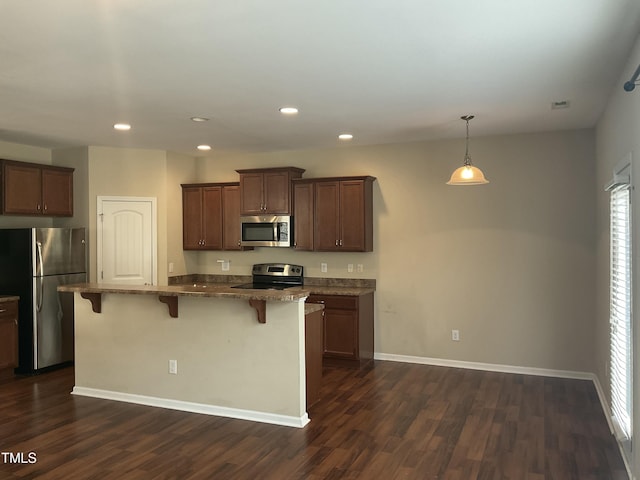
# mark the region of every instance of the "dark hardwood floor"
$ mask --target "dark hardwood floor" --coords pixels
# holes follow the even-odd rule
[[[591,382],[375,361],[374,367],[363,371],[336,368],[326,369],[320,401],[310,410],[311,422],[304,430],[147,407],[111,401],[72,396],[73,370],[69,368],[38,376],[0,382],[0,462],[0,479],[181,479],[453,479],[582,480],[627,479],[624,466]],[[24,453],[23,462],[31,461],[28,452],[35,452],[35,463],[11,464],[7,453]]]

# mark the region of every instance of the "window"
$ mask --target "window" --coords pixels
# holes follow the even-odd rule
[[[614,180],[607,188],[611,193],[610,202],[610,371],[611,409],[616,434],[626,451],[630,451],[632,435],[632,365],[633,359],[632,336],[632,263],[630,161],[630,159],[614,170]]]

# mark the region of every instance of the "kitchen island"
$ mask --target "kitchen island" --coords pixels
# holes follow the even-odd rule
[[[309,421],[306,409],[305,378],[305,299],[310,293],[303,288],[288,290],[240,290],[227,283],[161,286],[138,286],[83,284],[61,286],[58,290],[75,293],[75,379],[74,394],[290,426],[302,427]]]

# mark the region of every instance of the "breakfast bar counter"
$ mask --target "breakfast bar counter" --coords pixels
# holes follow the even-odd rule
[[[74,292],[75,328],[75,383],[73,394],[297,427],[303,427],[309,420],[306,410],[305,373],[305,299],[310,293],[303,288],[276,290],[233,289],[231,284],[194,284],[163,286],[131,286],[88,283],[60,286],[59,291]]]
[[[89,300],[95,313],[101,313],[102,294],[157,295],[159,301],[167,305],[171,317],[177,318],[179,314],[178,298],[186,296],[203,297],[231,298],[248,300],[250,305],[256,310],[259,323],[266,323],[266,301],[287,302],[297,301],[309,296],[310,291],[301,287],[285,290],[263,290],[241,289],[233,288],[238,285],[227,283],[200,283],[163,286],[154,286],[114,285],[98,283],[84,283],[59,286],[58,290],[62,292],[78,292],[82,298]]]

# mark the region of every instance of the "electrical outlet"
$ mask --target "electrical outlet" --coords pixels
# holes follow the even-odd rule
[[[169,273],[173,273],[174,269],[174,264],[173,262],[169,262],[168,267],[168,271]]]
[[[327,263],[321,263],[321,271],[322,273],[326,273],[327,271]]]
[[[177,374],[177,360],[169,360],[169,374]]]
[[[357,272],[363,272],[364,269],[363,264],[357,264]]]
[[[460,334],[459,330],[455,330],[455,329],[451,331],[451,337],[452,341],[459,341],[460,339]]]
[[[350,271],[350,273],[354,271],[354,265],[352,264],[348,264],[347,269],[349,273]]]

